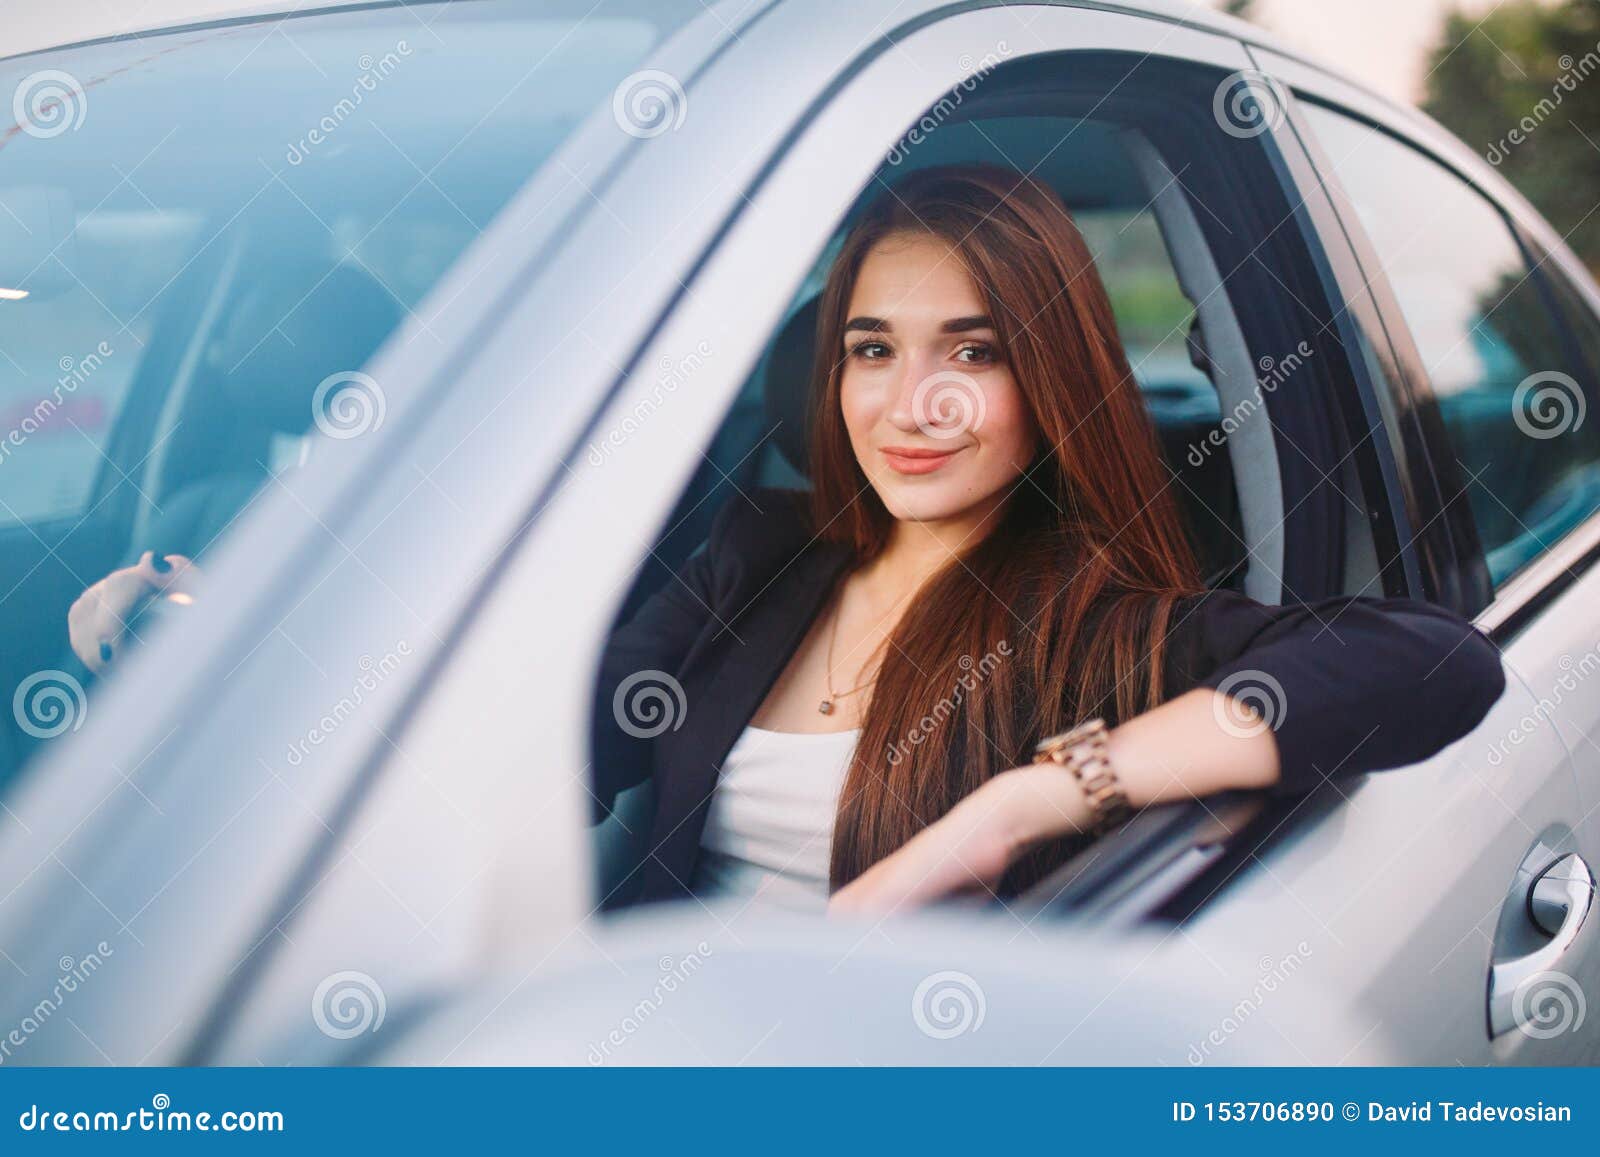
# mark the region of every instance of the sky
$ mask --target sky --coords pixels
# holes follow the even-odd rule
[[[1257,0],[1252,20],[1310,56],[1319,57],[1394,99],[1414,104],[1422,97],[1427,55],[1440,38],[1445,15],[1453,9],[1481,18],[1491,14],[1504,0]],[[1221,7],[1222,0],[1205,0],[1211,8]]]

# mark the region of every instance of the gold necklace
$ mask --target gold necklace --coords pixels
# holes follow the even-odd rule
[[[831,680],[834,648],[842,604],[842,597],[830,624],[829,638],[826,655],[825,680],[828,695],[818,704],[818,712],[824,715],[831,715],[835,709],[835,701],[849,695],[855,694],[873,684],[877,676],[876,671],[872,677],[855,687],[842,692],[835,692]]]

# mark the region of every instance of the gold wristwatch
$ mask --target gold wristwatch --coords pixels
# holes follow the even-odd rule
[[[1069,771],[1080,785],[1090,808],[1092,833],[1097,836],[1122,821],[1131,810],[1128,799],[1110,763],[1107,748],[1108,729],[1103,719],[1095,718],[1064,732],[1042,740],[1035,747],[1034,764],[1055,763]]]

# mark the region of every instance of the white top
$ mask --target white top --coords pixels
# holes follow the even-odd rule
[[[839,796],[860,731],[801,733],[776,732],[747,726],[726,758],[708,811],[694,883],[695,891],[718,896],[732,895],[796,910],[821,911],[826,909],[832,832]]]

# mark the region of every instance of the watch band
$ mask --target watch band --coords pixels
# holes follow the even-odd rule
[[[1055,763],[1070,772],[1078,782],[1090,807],[1092,833],[1098,836],[1122,821],[1131,810],[1126,794],[1110,762],[1107,743],[1108,730],[1103,718],[1094,718],[1063,733],[1048,737],[1036,744],[1033,763]]]

